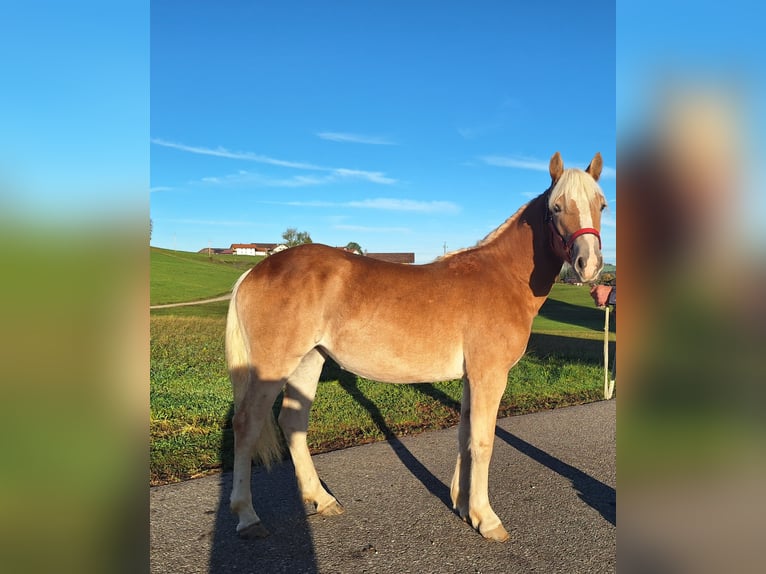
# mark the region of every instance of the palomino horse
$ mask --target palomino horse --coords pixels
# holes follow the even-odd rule
[[[606,201],[597,183],[603,165],[598,153],[586,170],[566,169],[558,152],[550,160],[551,185],[474,247],[451,253],[431,263],[415,266],[387,263],[316,244],[298,246],[266,258],[240,278],[233,291],[226,327],[226,356],[233,387],[235,454],[231,508],[238,516],[237,532],[244,538],[268,535],[253,507],[251,491],[251,461],[257,454],[267,463],[280,457],[272,406],[282,388],[284,396],[278,421],[288,444],[302,497],[324,515],[341,514],[344,508],[323,487],[311,459],[306,440],[309,415],[323,364],[328,355],[346,370],[371,379],[395,383],[428,382],[462,377],[463,383],[457,462],[450,489],[454,510],[486,538],[503,542],[509,536],[488,500],[488,474],[499,402],[507,383],[508,371],[524,354],[533,321],[566,259],[584,282],[594,281],[601,271],[600,214]]]

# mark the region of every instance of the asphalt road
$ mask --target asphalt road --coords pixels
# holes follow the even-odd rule
[[[490,501],[511,536],[506,544],[485,541],[452,511],[448,493],[457,450],[457,428],[448,429],[314,456],[314,460],[322,480],[345,507],[345,514],[335,517],[309,516],[299,498],[291,463],[283,463],[268,473],[257,469],[253,474],[254,506],[272,536],[261,540],[239,540],[235,534],[236,518],[227,511],[232,475],[228,473],[150,489],[151,572],[160,573],[409,573],[595,573],[615,571],[616,527],[615,400],[498,420],[490,476]]]

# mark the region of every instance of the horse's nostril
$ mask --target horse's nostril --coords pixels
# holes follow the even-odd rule
[[[576,268],[580,271],[584,271],[585,265],[585,261],[583,257],[578,257],[576,260]]]

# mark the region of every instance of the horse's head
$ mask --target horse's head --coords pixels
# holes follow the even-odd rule
[[[606,200],[597,182],[602,171],[602,158],[598,152],[585,171],[578,169],[565,169],[560,155],[557,151],[550,160],[549,169],[552,180],[548,195],[548,212],[546,218],[551,234],[551,244],[554,252],[571,265],[582,282],[594,281],[604,267],[601,249],[600,226],[601,212],[606,206]]]

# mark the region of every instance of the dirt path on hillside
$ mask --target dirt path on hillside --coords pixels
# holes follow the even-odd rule
[[[231,297],[231,293],[225,295],[213,298],[206,299],[186,302],[175,303],[155,305],[151,305],[149,309],[159,309],[176,307],[202,304],[215,302],[229,300]]]

